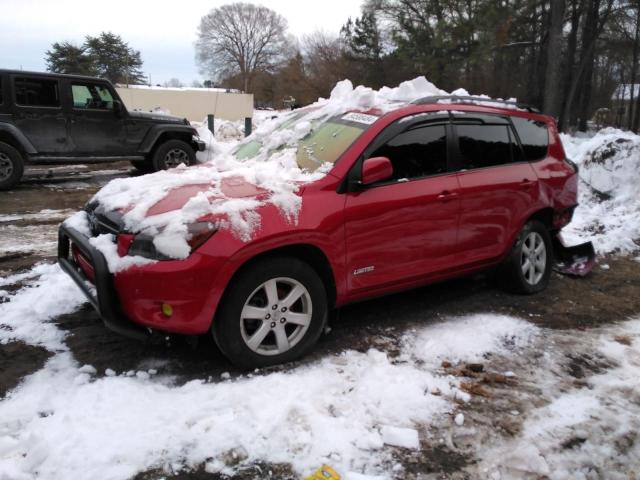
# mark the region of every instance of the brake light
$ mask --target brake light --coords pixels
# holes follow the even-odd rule
[[[117,237],[117,252],[120,257],[126,256],[129,252],[130,247],[134,240],[135,236],[131,234],[120,233]]]

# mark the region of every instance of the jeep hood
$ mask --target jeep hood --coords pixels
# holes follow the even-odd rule
[[[131,118],[149,121],[155,123],[180,124],[185,125],[185,119],[174,116],[157,113],[150,112],[130,111],[129,114]]]

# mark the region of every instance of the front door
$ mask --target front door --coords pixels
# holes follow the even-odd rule
[[[32,77],[16,75],[12,77],[15,105],[13,113],[14,124],[24,134],[40,155],[58,155],[68,151],[70,146],[67,133],[67,116],[63,108],[60,94],[61,90],[59,80],[36,76]]]
[[[126,128],[124,119],[116,114],[113,107],[114,95],[106,84],[77,81],[70,82],[72,105],[69,130],[74,153],[81,156],[94,156],[98,157],[126,155],[127,153]]]
[[[353,295],[397,285],[409,284],[435,272],[442,271],[448,267],[455,252],[459,206],[457,176],[447,168],[447,124],[433,125],[420,125],[398,134],[367,157],[385,156],[391,160],[394,172],[392,179],[359,191],[347,193],[345,210],[348,289]]]

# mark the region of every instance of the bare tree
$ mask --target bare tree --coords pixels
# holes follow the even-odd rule
[[[287,23],[282,16],[267,8],[246,3],[232,3],[214,9],[201,19],[196,46],[196,57],[202,73],[218,80],[228,76],[238,75],[242,81],[245,92],[250,91],[252,79],[257,72],[274,70],[290,53],[290,43],[286,35]]]

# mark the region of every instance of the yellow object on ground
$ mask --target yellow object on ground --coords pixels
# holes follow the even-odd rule
[[[331,467],[326,465],[322,465],[321,467],[317,469],[314,473],[304,479],[305,480],[341,480],[340,475]]]

